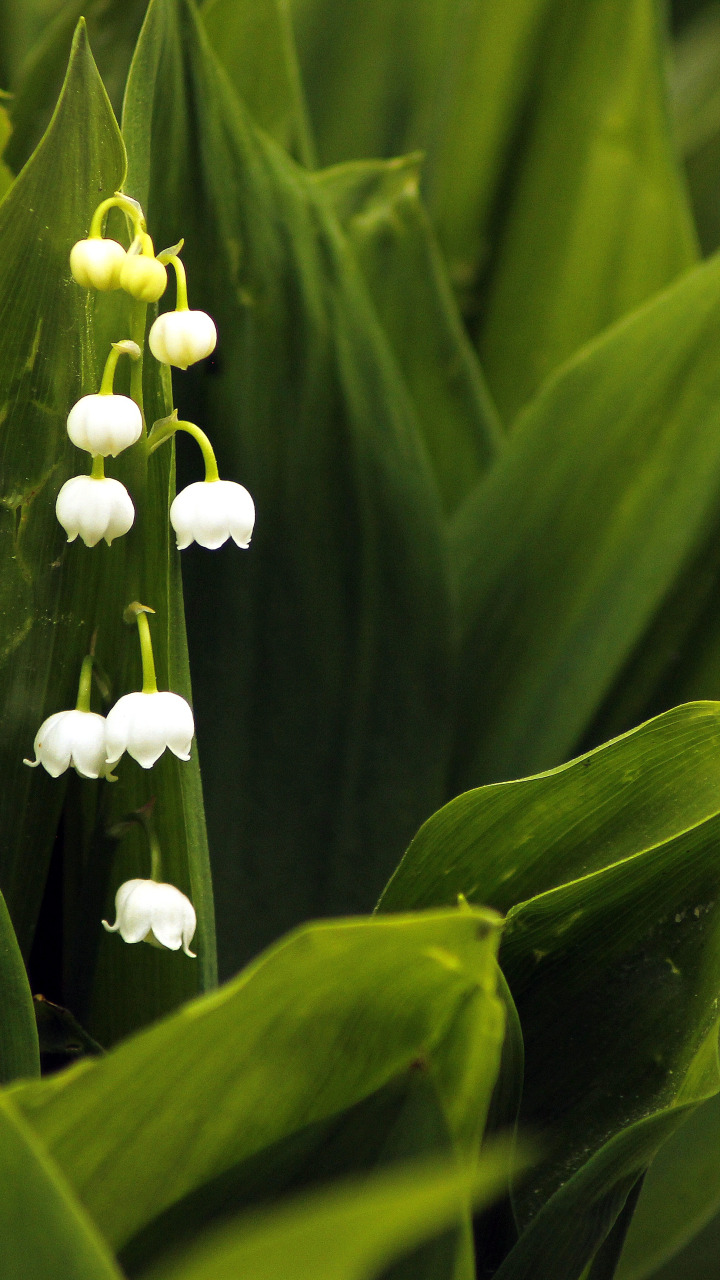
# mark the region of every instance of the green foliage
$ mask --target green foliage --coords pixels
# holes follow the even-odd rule
[[[718,1270],[720,702],[720,633],[720,265],[697,254],[717,246],[718,6],[676,4],[672,121],[664,73],[671,42],[654,0],[205,0],[0,0],[0,724],[0,1255],[10,1280],[124,1276],[150,1280],[612,1280],[682,1280]],[[258,510],[251,549],[184,550],[183,579],[167,521],[175,489],[175,448],[129,451],[107,465],[135,499],[137,523],[111,546],[66,545],[53,509],[60,484],[85,466],[64,429],[71,404],[97,387],[110,340],[143,337],[154,316],[117,293],[84,292],[71,277],[67,257],[102,199],[119,189],[142,203],[156,248],[183,241],[191,307],[213,315],[220,341],[209,359],[174,375],[146,354],[140,375],[120,369],[117,388],[143,402],[147,426],[177,410],[212,435],[222,477],[247,484]],[[82,656],[96,647],[95,709],[140,686],[137,640],[121,618],[131,599],[149,604],[160,687],[193,697],[199,741],[188,764],[165,754],[151,775],[124,758],[113,785],[23,765],[43,718],[73,705]],[[119,883],[148,873],[145,837],[124,820],[153,798],[165,878],[190,896],[198,914],[198,961],[101,932]],[[32,989],[43,1049],[95,1055],[40,1081]],[[177,453],[181,485],[198,478],[186,436]],[[107,232],[129,245],[129,222],[114,210]],[[223,986],[217,991],[211,857]]]

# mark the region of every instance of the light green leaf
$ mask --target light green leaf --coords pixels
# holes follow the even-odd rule
[[[720,981],[719,875],[716,852],[720,826],[718,777],[720,706],[702,704],[678,709],[568,765],[539,777],[478,789],[451,802],[421,829],[381,901],[383,911],[438,905],[459,893],[509,912],[500,958],[523,1028],[526,1064],[520,1125],[546,1134],[546,1154],[515,1200],[522,1233],[497,1274],[504,1280],[551,1273],[556,1280],[574,1280],[594,1255],[640,1174],[692,1105],[718,1091],[717,992]]]
[[[18,1085],[12,1095],[111,1244],[120,1245],[175,1201],[281,1138],[342,1111],[384,1086],[420,1056],[431,1058],[468,1001],[474,1001],[485,1035],[484,1063],[471,1062],[477,1111],[487,1108],[497,1071],[503,1027],[503,1009],[495,994],[495,955],[499,933],[498,917],[484,911],[452,911],[422,916],[307,926],[279,944],[231,983],[130,1040],[110,1054],[36,1085]]]
[[[571,754],[635,646],[703,543],[714,536],[720,469],[720,383],[716,354],[720,337],[720,263],[711,260],[586,348],[560,371],[522,416],[493,470],[460,509],[454,523],[453,538],[464,639],[458,690],[458,745],[453,784],[456,791],[481,781],[519,776],[555,765]]]
[[[227,1280],[240,1275],[262,1280],[369,1280],[380,1273],[393,1258],[441,1231],[467,1211],[468,1201],[482,1207],[503,1191],[510,1163],[508,1147],[491,1147],[482,1153],[474,1173],[451,1166],[402,1166],[362,1182],[337,1186],[248,1219],[240,1218],[209,1233],[188,1250],[141,1273],[148,1280]]]
[[[257,526],[247,554],[230,545],[211,555],[195,547],[183,553],[193,675],[225,974],[293,924],[310,916],[369,909],[415,828],[444,795],[452,632],[446,550],[440,507],[413,408],[346,240],[311,180],[254,126],[232,92],[186,0],[152,0],[129,79],[123,125],[129,156],[129,191],[145,202],[157,244],[173,244],[184,234],[191,306],[206,309],[218,323],[219,345],[213,361],[177,378],[178,405],[208,430],[217,447],[221,473],[246,485],[257,504]],[[183,440],[188,476],[197,477],[199,461]]]
[[[215,53],[254,120],[300,162],[310,169],[315,165],[315,151],[301,83],[288,0],[208,0],[202,7],[202,19]]]
[[[52,1276],[62,1276],[63,1280],[120,1280],[121,1274],[101,1237],[73,1195],[36,1136],[4,1097],[0,1105],[0,1244],[3,1280],[47,1280]]]
[[[411,394],[445,508],[452,512],[492,461],[502,440],[502,431],[474,351],[465,332],[437,245],[418,191],[419,157],[409,157],[399,160],[345,164],[316,174],[316,186],[329,198],[356,253],[376,309]]]
[[[674,279],[697,259],[695,232],[672,144],[665,98],[664,37],[655,0],[576,0],[555,6],[553,19],[544,35],[540,85],[533,106],[529,137],[508,214],[503,226],[480,335],[481,358],[501,413],[510,417],[531,398],[552,371],[593,336]]]

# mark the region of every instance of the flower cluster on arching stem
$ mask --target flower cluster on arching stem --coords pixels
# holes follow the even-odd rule
[[[194,542],[214,550],[230,539],[246,549],[254,529],[255,511],[250,493],[239,483],[220,479],[214,451],[207,435],[196,425],[178,418],[177,410],[146,431],[142,409],[142,347],[131,338],[112,342],[98,389],[82,396],[69,410],[66,430],[71,443],[89,457],[89,469],[66,480],[57,494],[55,511],[70,543],[79,538],[88,548],[126,536],[135,524],[135,502],[124,483],[104,473],[106,462],[129,450],[142,451],[142,462],[180,431],[193,436],[204,459],[205,479],[190,484],[174,498],[169,515],[180,550]],[[148,771],[167,749],[182,761],[189,761],[194,729],[192,709],[180,694],[158,688],[148,616],[155,611],[136,600],[125,610],[125,621],[137,626],[143,674],[142,689],[123,693],[104,715],[90,709],[97,666],[92,647],[82,662],[76,708],[53,712],[40,726],[34,740],[34,759],[24,761],[32,767],[41,766],[55,779],[71,767],[84,779],[116,780],[112,771],[126,754]],[[137,322],[131,326],[144,345],[146,305],[158,302],[167,288],[169,265],[176,279],[176,307],[156,317],[146,338],[151,356],[161,363],[183,370],[214,352],[218,332],[209,314],[189,308],[186,273],[179,255],[183,242],[156,255],[140,204],[119,191],[96,208],[86,239],[78,241],[70,251],[70,271],[79,287],[104,292],[122,290],[132,299]],[[119,886],[115,898],[116,922],[102,924],[129,943],[143,941],[192,956],[189,946],[196,928],[195,912],[187,896],[161,878],[162,856],[151,816],[154,800],[132,817],[146,829],[151,857],[151,879],[132,879]],[[128,248],[104,233],[110,210],[119,209],[133,228]],[[115,393],[115,368],[123,355],[137,365],[128,395]]]

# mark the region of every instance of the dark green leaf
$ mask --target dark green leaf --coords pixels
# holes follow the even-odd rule
[[[453,531],[465,644],[458,689],[459,737],[454,782],[456,791],[480,781],[512,777],[550,767],[570,755],[632,650],[705,540],[714,537],[720,481],[720,382],[716,354],[720,340],[720,263],[713,261],[697,269],[582,352],[553,379],[523,415],[494,468],[459,511]]]
[[[40,724],[51,713],[74,706],[81,661],[97,628],[97,652],[113,683],[113,697],[139,686],[138,638],[121,622],[122,611],[132,598],[143,598],[156,609],[154,636],[160,686],[189,694],[178,558],[169,545],[167,511],[172,482],[172,458],[154,456],[147,475],[141,447],[108,468],[129,486],[138,512],[133,532],[110,547],[67,546],[53,506],[61,484],[88,461],[70,444],[64,427],[68,410],[81,394],[96,390],[110,339],[128,335],[130,320],[127,304],[106,295],[92,298],[74,283],[68,270],[68,250],[86,231],[95,204],[123,183],[123,144],[80,24],[63,92],[49,131],[0,208],[0,312],[7,318],[0,371],[3,538],[2,582],[3,740],[0,752],[3,804],[0,819],[0,871],[8,905],[23,950],[29,951],[64,797],[63,833],[66,900],[63,999],[104,1045],[214,981],[215,962],[212,906],[197,760],[188,765],[164,757],[151,779],[131,760],[120,764],[118,784],[56,780],[23,764]],[[199,917],[200,964],[146,947],[129,948],[100,929],[101,916],[111,917],[113,894],[123,879],[149,873],[149,853],[138,834],[116,849],[105,829],[154,793],[166,877],[192,895]],[[146,407],[151,420],[168,408],[164,384],[153,366],[145,372]]]
[[[202,9],[203,22],[217,57],[257,124],[261,126],[300,162],[311,169],[315,162],[315,150],[305,104],[294,42],[294,37],[287,0],[216,0],[207,0]]]
[[[635,1182],[690,1107],[718,1090],[717,992],[720,981],[720,878],[716,852],[720,829],[720,790],[718,786],[720,709],[715,703],[679,708],[587,756],[540,777],[480,789],[455,799],[421,829],[381,901],[382,910],[437,905],[461,893],[509,912],[500,960],[519,1013],[526,1050],[525,1087],[519,1124],[544,1135],[545,1156],[515,1201],[522,1233],[497,1274],[504,1280],[551,1274],[554,1280],[575,1280],[603,1240]]]
[[[449,588],[439,506],[410,401],[346,241],[310,179],[252,124],[235,98],[186,0],[152,0],[129,79],[123,126],[129,154],[129,191],[145,202],[158,244],[171,244],[184,234],[191,304],[211,312],[221,334],[215,359],[175,382],[181,416],[193,416],[217,444],[221,473],[248,486],[259,512],[252,547],[246,554],[231,545],[211,555],[196,547],[183,554],[193,670],[225,973],[292,924],[311,915],[368,910],[412,832],[443,794],[451,638]],[[198,462],[187,447],[188,473],[197,478]]]
[[[355,162],[316,174],[317,187],[329,197],[357,255],[377,311],[412,396],[445,508],[452,512],[472,488],[496,454],[502,438],[499,420],[490,398],[472,346],[467,338],[436,242],[418,192],[418,157],[384,162]]]
[[[19,1077],[31,1077],[39,1074],[40,1065],[37,1033],[31,995],[25,968],[5,902],[0,894],[0,1083],[8,1083]]]
[[[660,289],[697,260],[695,232],[668,130],[662,34],[655,0],[574,0],[558,5],[544,38],[541,79],[532,114],[529,138],[502,233],[480,337],[480,352],[493,394],[508,418],[527,402],[553,370],[593,336]]]

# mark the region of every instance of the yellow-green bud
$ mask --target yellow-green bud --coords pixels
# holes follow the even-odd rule
[[[165,266],[155,258],[142,254],[127,254],[120,273],[120,286],[134,298],[147,303],[157,301],[163,294],[167,285],[167,272]]]

